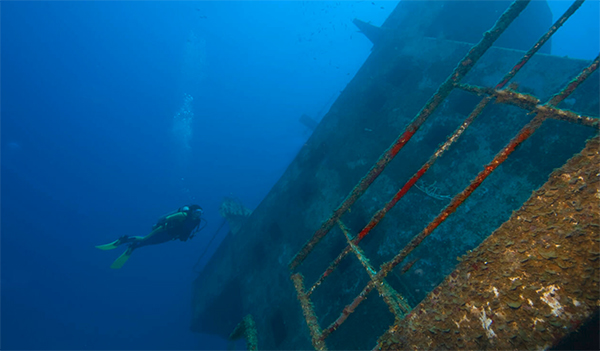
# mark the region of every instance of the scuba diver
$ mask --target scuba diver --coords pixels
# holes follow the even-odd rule
[[[128,248],[121,256],[116,259],[110,267],[114,269],[118,269],[122,267],[130,257],[134,250],[143,246],[159,244],[169,241],[178,239],[184,241],[192,238],[198,231],[202,230],[205,226],[199,227],[202,220],[201,216],[203,212],[202,208],[197,205],[187,205],[160,218],[152,228],[151,233],[143,237],[139,236],[123,236],[113,242],[95,247],[101,250],[112,250],[123,244],[129,244]]]

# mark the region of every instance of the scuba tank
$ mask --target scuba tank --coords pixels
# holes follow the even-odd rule
[[[167,223],[168,217],[181,212],[185,212],[189,211],[189,207],[188,206],[184,206],[176,210],[162,216],[158,219],[156,224],[153,225],[152,230],[153,230]]]

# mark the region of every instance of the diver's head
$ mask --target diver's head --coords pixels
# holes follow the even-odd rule
[[[187,211],[195,218],[200,218],[203,213],[203,211],[201,207],[197,205],[191,205],[187,206],[184,206],[189,209]]]
[[[203,210],[201,209],[196,209],[192,211],[192,214],[194,218],[201,218],[202,214],[203,214]]]

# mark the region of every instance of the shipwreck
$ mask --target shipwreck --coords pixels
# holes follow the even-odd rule
[[[573,333],[597,322],[599,306],[600,226],[599,94],[598,59],[587,61],[549,55],[552,35],[583,5],[578,0],[554,22],[544,1],[474,2],[402,1],[380,28],[357,19],[353,23],[374,43],[370,56],[318,125],[300,152],[263,201],[251,214],[246,210],[194,283],[192,330],[233,339],[246,338],[248,349],[546,349],[570,342],[585,342],[585,335]]]

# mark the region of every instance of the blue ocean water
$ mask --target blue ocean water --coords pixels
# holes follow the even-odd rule
[[[380,26],[397,2],[2,2],[1,7],[1,157],[1,235],[1,349],[224,349],[226,341],[189,332],[191,289],[194,265],[220,223],[219,204],[224,196],[234,195],[250,208],[257,207],[311,133],[298,120],[303,113],[319,120],[368,55],[372,44],[350,23],[356,17]],[[108,268],[122,250],[104,252],[93,248],[124,235],[147,235],[158,217],[189,202],[203,206],[209,226],[193,240],[143,248],[119,271]],[[592,36],[598,44],[598,27],[576,27],[598,22],[598,1],[589,1],[556,37],[552,47],[555,54],[588,59],[597,56],[598,46],[589,45]],[[571,1],[550,1],[555,16],[560,15]],[[585,33],[585,45],[577,44],[578,33]]]

